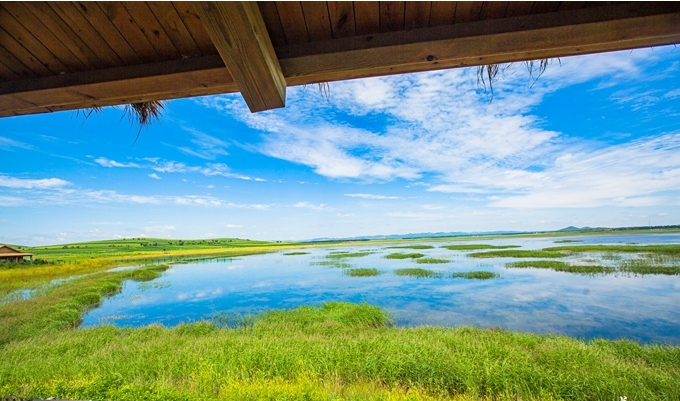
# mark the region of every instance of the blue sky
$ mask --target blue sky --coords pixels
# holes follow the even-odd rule
[[[250,114],[239,93],[169,101],[161,121],[143,129],[135,143],[138,129],[123,117],[121,108],[109,108],[87,119],[69,112],[0,119],[0,242],[33,245],[140,236],[184,238],[236,237],[270,240],[301,240],[313,238],[429,232],[512,230],[552,230],[570,226],[624,226],[680,224],[680,48],[666,47],[564,58],[552,64],[533,86],[523,64],[512,65],[494,85],[493,99],[477,86],[475,69],[459,69],[330,83],[328,99],[314,86],[288,88],[287,108]]]

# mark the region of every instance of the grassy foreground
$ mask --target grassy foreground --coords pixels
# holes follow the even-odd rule
[[[306,400],[371,399],[394,400],[443,399],[466,400],[618,400],[622,395],[631,400],[676,400],[680,390],[680,348],[651,345],[643,346],[630,341],[582,341],[562,336],[547,336],[471,328],[396,328],[391,326],[389,317],[379,308],[364,304],[327,303],[319,307],[301,307],[293,310],[268,312],[235,329],[222,328],[206,322],[169,328],[154,326],[135,329],[122,329],[111,326],[46,333],[0,347],[0,393],[36,397],[108,400],[212,400],[229,399]]]

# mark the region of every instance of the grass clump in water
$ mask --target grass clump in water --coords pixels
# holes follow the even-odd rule
[[[341,261],[343,260],[331,259],[333,260],[328,260],[316,262],[311,263],[311,265],[326,266],[326,267],[339,268],[348,268],[352,266],[352,264],[345,262]]]
[[[295,252],[290,252],[282,254],[285,256],[295,256],[311,254],[309,252],[297,251]]]
[[[441,247],[450,250],[472,250],[493,249],[501,249],[518,248],[521,246],[515,245],[500,245],[478,244],[457,244],[453,245],[446,245]]]
[[[393,272],[399,276],[425,277],[442,277],[442,273],[426,269],[418,268],[404,268],[402,269],[397,269]]]
[[[630,260],[624,261],[619,265],[619,272],[642,275],[680,275],[680,265],[657,265],[649,263],[649,261],[645,259],[634,259]]]
[[[416,250],[433,249],[434,247],[435,246],[427,245],[407,245],[403,246],[396,246],[386,247],[386,249],[412,249]]]
[[[498,250],[496,251],[482,252],[470,253],[468,256],[476,258],[492,258],[501,257],[524,258],[560,258],[566,255],[557,251],[535,250]]]
[[[419,264],[440,264],[449,263],[450,261],[449,259],[435,258],[419,258],[415,261]]]
[[[416,259],[424,257],[425,255],[421,253],[392,253],[385,256],[386,259]]]
[[[361,252],[345,252],[331,253],[325,256],[327,257],[325,258],[334,259],[352,258],[363,257],[371,254],[374,252],[363,251]]]
[[[504,266],[507,268],[533,268],[550,269],[556,271],[588,275],[601,274],[606,274],[615,273],[617,269],[609,266],[589,265],[572,265],[561,261],[543,260],[536,261],[524,261],[509,263]]]
[[[499,278],[500,274],[494,272],[486,271],[471,271],[467,272],[456,272],[452,273],[451,278],[477,279],[484,280],[488,279]]]
[[[571,243],[584,242],[581,240],[574,240],[568,239],[564,239],[562,240],[557,240],[553,242],[556,243]]]
[[[344,273],[350,276],[355,277],[363,277],[376,276],[380,274],[380,273],[377,269],[373,268],[354,268],[350,269],[344,270]]]

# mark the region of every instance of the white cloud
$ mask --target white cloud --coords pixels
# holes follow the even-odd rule
[[[615,148],[583,140],[577,142],[558,132],[543,128],[543,122],[531,112],[545,97],[565,87],[597,79],[601,88],[645,78],[646,65],[654,62],[660,55],[649,49],[563,58],[560,65],[554,62],[532,88],[524,66],[516,64],[505,73],[505,78],[495,83],[493,103],[489,103],[489,95],[477,89],[474,69],[456,69],[331,83],[330,102],[319,101],[319,97],[298,88],[289,88],[287,108],[252,115],[237,96],[218,96],[200,100],[204,105],[230,113],[261,133],[260,153],[307,166],[322,176],[342,180],[408,180],[427,179],[430,192],[487,194],[487,201],[494,206],[519,208],[532,207],[590,207],[604,205],[650,205],[673,202],[677,195],[665,193],[676,189],[677,164],[667,164],[667,160],[680,160],[672,135],[655,144],[634,143],[627,147]],[[638,101],[642,106],[676,94],[671,90],[657,93],[633,92],[619,95],[622,101]],[[356,126],[356,116],[362,117],[362,129]]]
[[[304,201],[296,203],[292,206],[296,208],[301,208],[319,211],[332,209],[330,207],[324,204],[320,204],[316,205],[309,202]]]
[[[254,178],[240,174],[231,172],[230,168],[226,164],[220,163],[209,163],[203,166],[190,166],[182,162],[170,161],[161,161],[159,158],[154,159],[150,168],[161,173],[198,173],[208,177],[219,176],[229,178],[239,179],[248,181],[253,180],[259,182],[267,181],[260,178]]]
[[[162,178],[160,177],[155,173],[150,173],[152,174],[148,174],[149,177],[154,179],[159,180]]]
[[[239,228],[243,228],[244,226],[240,224],[226,224],[225,227],[226,228],[232,229]]]
[[[75,191],[69,191],[69,195],[74,195],[75,199],[80,201],[85,200],[93,201],[99,203],[117,203],[140,204],[158,204],[162,203],[162,198],[157,196],[152,196],[128,194],[121,194],[116,191],[110,190],[93,190]],[[82,196],[78,194],[82,192]]]
[[[351,197],[368,199],[383,200],[401,199],[400,197],[396,196],[389,196],[372,194],[356,193],[354,194],[344,194],[344,196]]]
[[[0,175],[0,187],[31,189],[51,189],[58,188],[70,185],[68,181],[56,178],[38,179],[24,179],[2,175]]]
[[[527,180],[523,182],[525,188],[521,194],[513,196],[502,196],[491,203],[491,206],[519,208],[591,207],[608,205],[631,206],[646,206],[662,204],[678,204],[680,200],[677,190],[680,186],[680,132],[649,139],[643,139],[594,151],[561,154],[550,168],[531,181]]]
[[[126,163],[117,162],[117,161],[105,158],[106,157],[100,157],[96,159],[93,161],[103,167],[107,167],[112,168],[110,167],[127,168],[140,168],[140,165],[137,164],[132,162]]]

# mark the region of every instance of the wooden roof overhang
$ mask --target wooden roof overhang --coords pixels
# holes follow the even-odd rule
[[[34,254],[22,252],[11,247],[6,245],[0,244],[0,259],[5,258],[28,257],[32,257],[33,255]]]
[[[566,56],[680,43],[680,2],[428,2],[327,2],[0,2],[0,117],[234,92],[241,92],[252,112],[284,106],[286,86],[450,68]]]

